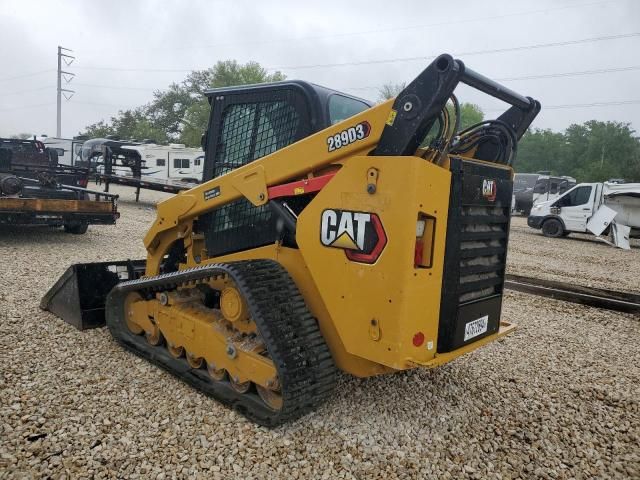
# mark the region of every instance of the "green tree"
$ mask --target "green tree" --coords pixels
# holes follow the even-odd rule
[[[193,146],[200,145],[202,135],[207,127],[210,110],[210,106],[207,99],[204,98],[191,105],[185,113],[183,120],[184,125],[180,137],[180,141],[186,145]]]
[[[565,134],[568,157],[571,163],[567,167],[571,168],[577,178],[581,178],[587,181],[603,181],[610,178],[619,177],[630,179],[640,179],[640,145],[638,139],[628,123],[612,122],[602,122],[593,120],[580,125],[572,125],[567,129]]]
[[[533,173],[540,171],[548,170],[556,174],[563,170],[564,157],[566,149],[564,134],[549,130],[536,129],[526,133],[519,143],[517,156],[514,166],[516,172]],[[564,175],[569,175],[569,173],[561,173]]]
[[[181,83],[173,83],[165,90],[156,90],[152,101],[138,109],[121,111],[107,122],[101,121],[87,127],[81,134],[94,137],[99,136],[116,135],[122,138],[131,138],[140,139],[149,138],[159,142],[176,141],[192,146],[200,145],[200,137],[206,128],[209,114],[209,106],[204,94],[207,89],[212,88],[257,83],[280,81],[286,78],[281,72],[270,73],[256,62],[240,64],[234,60],[218,61],[212,68],[191,72]]]
[[[463,102],[460,106],[460,113],[461,117],[459,130],[463,130],[484,120],[484,113],[481,108],[477,105],[472,103]],[[456,118],[452,115],[450,115],[452,119]]]
[[[550,170],[553,174],[571,176],[582,182],[604,181],[611,178],[623,178],[629,181],[640,181],[640,140],[628,123],[614,122],[605,122],[593,120],[580,124],[572,124],[562,133],[539,129],[527,132],[523,137],[519,145],[519,151],[515,166],[517,172],[534,172],[542,170]]]
[[[196,146],[200,144],[201,136],[207,127],[210,108],[207,98],[203,96],[206,89],[239,85],[254,84],[281,81],[287,77],[279,71],[270,74],[256,62],[249,62],[243,65],[234,60],[218,61],[215,66],[207,70],[194,72],[183,82],[184,86],[189,89],[192,94],[196,94],[194,100],[187,107],[180,118],[181,129],[180,142],[190,146]]]
[[[404,82],[402,83],[396,83],[398,84],[391,83],[387,83],[381,86],[378,91],[378,102],[381,103],[387,100],[395,97],[406,87],[406,83]]]
[[[88,126],[83,134],[92,137],[90,138],[103,137],[110,135],[114,135],[122,139],[140,140],[149,139],[159,143],[167,141],[167,135],[147,118],[142,110],[130,110],[120,111],[116,117],[112,117],[109,122],[101,121],[95,124]]]

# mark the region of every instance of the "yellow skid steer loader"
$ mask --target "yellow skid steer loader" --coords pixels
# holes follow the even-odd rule
[[[471,70],[460,61],[444,53],[433,62],[395,98],[374,106],[360,99],[299,80],[207,91],[212,113],[202,142],[206,152],[204,183],[158,204],[156,219],[143,240],[148,253],[146,260],[73,265],[46,295],[40,305],[81,329],[105,325],[122,345],[261,424],[271,426],[287,422],[316,408],[332,392],[337,369],[363,377],[422,367],[435,367],[507,334],[515,327],[500,320],[512,192],[513,164],[518,141],[541,109],[539,102],[512,91]],[[498,117],[459,131],[460,112],[454,90],[462,82],[511,105]]]

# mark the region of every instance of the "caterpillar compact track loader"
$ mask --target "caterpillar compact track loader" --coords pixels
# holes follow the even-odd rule
[[[327,398],[336,381],[336,368],[360,377],[442,364],[508,334],[515,326],[500,321],[513,175],[511,166],[518,141],[540,110],[540,103],[503,87],[465,67],[461,61],[442,54],[396,97],[376,106],[332,90],[298,81],[210,90],[207,94],[211,105],[210,123],[202,141],[206,151],[204,183],[158,204],[157,218],[144,238],[147,260],[73,265],[43,299],[42,306],[82,329],[105,324],[121,344],[259,423],[273,427],[312,410]],[[453,89],[462,82],[512,105],[499,117],[458,132],[459,111]]]

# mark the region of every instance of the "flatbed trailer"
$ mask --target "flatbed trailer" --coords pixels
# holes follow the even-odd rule
[[[119,216],[114,198],[106,200],[74,200],[68,199],[0,197],[0,224],[11,225],[37,225],[68,226],[88,224],[115,224]],[[71,232],[74,228],[68,228]]]
[[[191,189],[198,184],[181,181],[161,179],[148,179],[131,176],[117,175],[111,174],[95,173],[96,184],[104,184],[104,192],[109,192],[109,184],[118,184],[135,188],[136,190],[136,202],[139,201],[140,191],[142,189],[166,192],[176,194],[182,191]]]
[[[77,234],[82,234],[86,232],[89,224],[114,225],[120,215],[117,209],[117,195],[85,189],[85,188],[64,185],[53,188],[44,188],[24,189],[26,196],[0,196],[0,225],[48,225],[54,227],[63,226],[66,232]],[[21,179],[28,182],[30,178],[22,177]],[[90,195],[94,195],[94,199],[90,199]]]
[[[89,224],[101,224],[106,225],[115,224],[119,216],[117,209],[118,195],[86,189],[88,170],[71,167],[29,167],[17,165],[0,173],[0,179],[10,179],[14,190],[0,192],[0,225],[48,225],[54,227],[64,227],[67,232],[77,234],[86,233]],[[73,184],[69,185],[61,182],[66,180]]]

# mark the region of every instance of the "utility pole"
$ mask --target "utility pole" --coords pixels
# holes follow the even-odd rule
[[[66,84],[69,84],[75,75],[74,73],[68,72],[62,70],[62,61],[68,66],[72,63],[75,57],[62,52],[72,52],[72,50],[59,46],[58,45],[57,62],[57,123],[56,136],[61,138],[61,112],[62,94],[68,101],[75,92],[72,90],[62,88],[62,83],[63,75]],[[71,95],[67,97],[66,93],[70,93]]]

